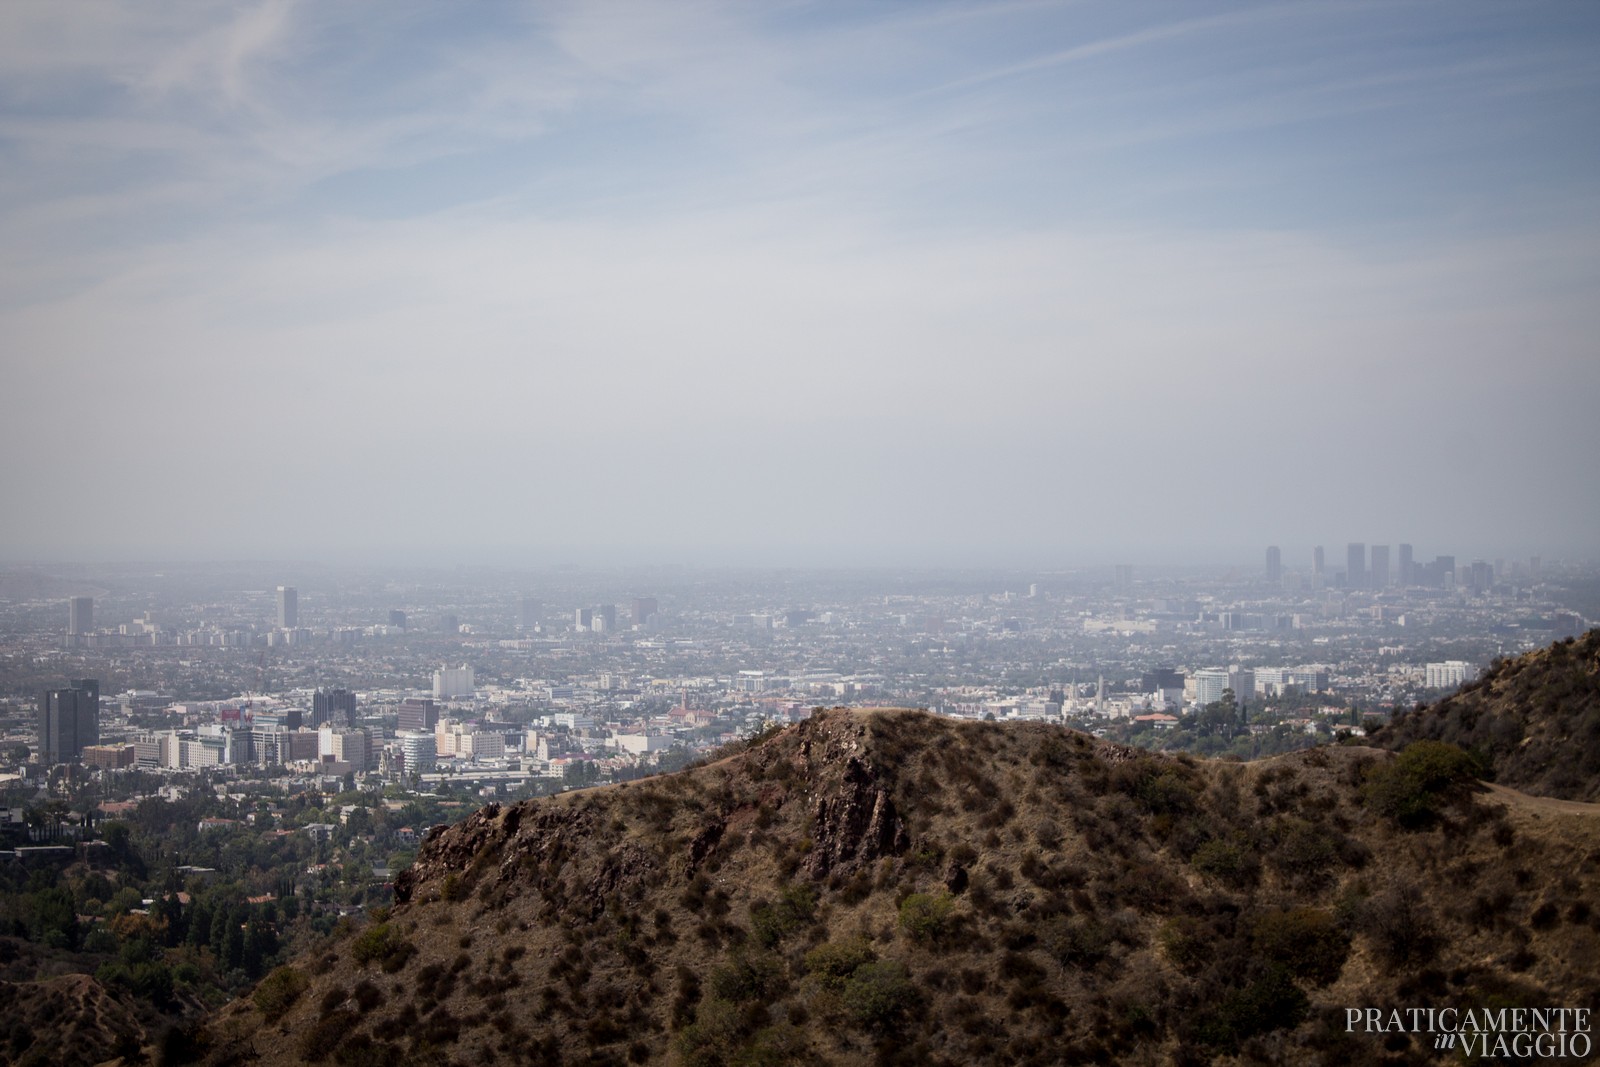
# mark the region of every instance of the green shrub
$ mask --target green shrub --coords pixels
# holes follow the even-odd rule
[[[334,1060],[341,1067],[390,1067],[400,1059],[400,1050],[386,1042],[376,1041],[364,1034],[357,1033],[345,1040],[335,1051]]]
[[[904,965],[895,960],[864,962],[854,970],[841,989],[840,998],[847,1011],[857,1022],[874,1029],[887,1029],[897,1023],[921,998]]]
[[[727,1060],[732,1067],[789,1067],[794,1064],[805,1062],[807,1045],[804,1031],[795,1025],[785,1023],[766,1027],[756,1032]]]
[[[1437,952],[1438,938],[1431,915],[1419,892],[1413,888],[1402,887],[1388,890],[1360,901],[1354,905],[1356,928],[1371,939],[1380,956],[1392,966],[1407,965],[1413,967],[1431,962]]]
[[[1329,913],[1313,908],[1298,908],[1267,913],[1257,918],[1251,930],[1252,941],[1257,952],[1317,986],[1329,984],[1337,979],[1348,955],[1350,939]]]
[[[1422,740],[1411,743],[1394,760],[1371,768],[1361,790],[1363,800],[1370,809],[1409,827],[1426,825],[1436,819],[1445,803],[1462,792],[1464,787],[1481,776],[1483,768],[1474,757],[1457,746],[1443,742]]]
[[[807,953],[804,960],[807,971],[814,976],[822,987],[834,992],[839,992],[853,973],[861,966],[874,960],[875,955],[866,939],[859,937],[847,940],[825,943]]]
[[[298,1050],[302,1059],[308,1062],[315,1062],[325,1059],[337,1049],[344,1038],[353,1028],[357,1021],[353,1013],[346,1011],[336,1011],[323,1017],[305,1031],[300,1041]]]
[[[678,1061],[687,1067],[717,1067],[728,1062],[729,1055],[737,1048],[744,1031],[743,1020],[738,1009],[725,1001],[709,1000],[701,1004],[693,1022],[680,1030],[675,1043]]]
[[[1260,859],[1246,841],[1235,838],[1229,839],[1216,838],[1205,842],[1196,850],[1191,858],[1191,864],[1202,873],[1234,887],[1243,887],[1255,881],[1260,869]]]
[[[1090,916],[1078,915],[1070,917],[1057,916],[1045,921],[1040,930],[1040,941],[1062,964],[1085,967],[1092,966],[1109,954],[1113,938],[1110,930],[1105,924]]]
[[[351,955],[356,962],[364,966],[378,960],[386,973],[394,973],[417,951],[390,923],[382,922],[367,926],[352,942]]]
[[[1338,858],[1341,835],[1328,827],[1320,826],[1299,818],[1287,817],[1276,821],[1272,828],[1275,846],[1269,854],[1271,865],[1290,882],[1303,889],[1316,888],[1326,881],[1329,873]]]
[[[948,891],[935,894],[913,893],[904,900],[899,909],[899,924],[912,939],[922,941],[937,941],[948,932],[948,921],[954,902]]]
[[[1193,811],[1196,807],[1196,793],[1193,787],[1177,773],[1171,770],[1165,770],[1159,773],[1143,775],[1133,790],[1135,798],[1147,812],[1154,814],[1182,815]]]
[[[778,961],[769,955],[749,955],[741,954],[711,971],[710,986],[714,996],[732,1003],[770,999],[780,992],[783,985],[783,970]]]
[[[763,947],[772,948],[802,928],[814,915],[816,903],[816,892],[808,886],[788,886],[783,889],[776,903],[760,903],[751,908],[752,927],[757,940]]]
[[[1168,958],[1181,970],[1192,974],[1212,958],[1214,947],[1214,935],[1198,920],[1189,916],[1179,916],[1165,923],[1158,934],[1158,938]]]
[[[1194,1035],[1200,1043],[1224,1049],[1236,1048],[1240,1041],[1259,1033],[1295,1027],[1306,1016],[1308,1005],[1307,997],[1295,984],[1287,969],[1274,967],[1247,985],[1230,991],[1212,1008],[1202,1013],[1197,1020]]]

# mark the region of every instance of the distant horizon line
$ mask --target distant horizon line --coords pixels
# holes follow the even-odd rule
[[[824,558],[797,559],[759,558],[747,553],[729,552],[723,559],[698,553],[673,558],[667,553],[650,556],[619,553],[613,556],[573,553],[574,558],[514,559],[498,553],[464,553],[451,559],[428,553],[380,558],[367,554],[358,558],[342,552],[313,555],[168,556],[152,555],[99,555],[44,557],[0,557],[0,569],[27,569],[116,567],[251,567],[371,570],[397,569],[442,570],[574,571],[626,569],[657,569],[767,571],[1025,571],[1048,573],[1135,567],[1266,570],[1265,552],[1280,545],[1264,544],[1245,557],[1237,551],[1203,549],[1162,555],[1149,552],[1116,556],[1088,551],[1078,560],[1025,558],[978,560],[936,557],[936,553],[889,561],[876,553],[864,553],[854,559]],[[1593,566],[1600,562],[1600,552],[1446,552],[1429,549],[1416,555],[1419,562],[1453,554],[1458,564],[1475,560],[1528,565],[1537,556],[1542,566]],[[1394,545],[1411,542],[1329,542],[1321,546],[1329,552],[1324,571],[1331,574],[1345,570],[1345,551],[1348,544]],[[1310,555],[1317,546],[1308,544],[1304,548],[1305,561],[1285,549],[1281,563],[1284,573],[1309,572],[1312,566]]]

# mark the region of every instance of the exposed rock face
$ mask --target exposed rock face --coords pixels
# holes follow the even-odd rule
[[[798,873],[814,881],[854,872],[887,856],[898,856],[910,846],[909,832],[893,798],[891,775],[874,760],[862,721],[849,716],[825,715],[802,724],[783,743],[764,745],[728,760],[724,788],[702,812],[700,824],[678,854],[662,855],[637,845],[609,850],[579,871],[570,865],[597,831],[597,810],[572,793],[562,805],[529,802],[507,807],[493,802],[457,825],[429,834],[413,866],[396,878],[396,903],[409,903],[441,892],[444,878],[483,880],[506,891],[530,890],[563,900],[598,897],[655,877],[666,865],[681,865],[690,876],[719,854],[746,843],[759,820],[803,802],[809,815],[811,849]]]
[[[802,869],[809,877],[820,879],[833,872],[848,872],[888,855],[897,855],[909,847],[909,837],[887,787],[880,784],[872,769],[858,757],[851,756],[846,762],[840,787],[816,799],[813,814],[813,849]]]
[[[404,903],[411,900],[418,886],[428,881],[441,878],[449,873],[466,869],[483,847],[507,833],[501,816],[503,809],[499,803],[490,803],[460,823],[448,828],[436,828],[427,835],[412,867],[400,873],[395,884],[396,903]]]

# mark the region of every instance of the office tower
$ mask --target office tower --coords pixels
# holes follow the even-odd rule
[[[1325,554],[1323,546],[1318,546],[1314,547],[1313,568],[1313,574],[1322,576],[1325,572]]]
[[[93,629],[93,598],[88,596],[71,597],[68,606],[69,610],[68,614],[67,635],[73,637],[89,634]]]
[[[1389,545],[1372,545],[1370,552],[1370,584],[1372,588],[1381,590],[1389,586]]]
[[[356,697],[354,693],[340,688],[336,688],[326,692],[319,689],[313,694],[313,726],[318,727],[326,725],[354,726],[356,718]]]
[[[38,743],[40,762],[47,765],[78,760],[84,747],[98,745],[99,690],[97,679],[75,680],[70,688],[45,691],[41,696],[39,706]]]
[[[587,632],[591,628],[593,619],[593,609],[589,608],[579,608],[575,610],[575,628],[581,632]]]
[[[402,630],[407,629],[407,617],[406,612],[399,610],[390,610],[388,614],[388,624],[392,627],[396,627]]]
[[[1131,592],[1133,581],[1133,566],[1124,564],[1115,566],[1115,589],[1120,592]]]
[[[257,728],[277,729],[287,731],[298,730],[302,727],[303,717],[302,710],[297,708],[285,708],[280,710],[255,712],[251,721],[253,726]]]
[[[438,711],[434,700],[427,698],[407,698],[401,702],[398,709],[397,726],[398,731],[412,731],[427,732],[431,735],[438,722]]]
[[[1184,686],[1185,677],[1181,672],[1170,668],[1156,668],[1141,675],[1140,692],[1146,694],[1175,689],[1181,691]]]
[[[533,630],[538,626],[543,616],[543,602],[534,598],[525,597],[520,600],[519,611],[519,627],[524,630]]]
[[[632,614],[634,626],[644,626],[651,617],[658,613],[658,603],[656,597],[637,597],[632,600]]]
[[[458,668],[443,667],[435,671],[433,677],[433,695],[435,699],[453,699],[473,696],[475,688],[474,668],[464,664]]]
[[[1454,688],[1464,684],[1477,672],[1470,663],[1463,661],[1444,661],[1425,664],[1425,683],[1428,688]]]
[[[1347,566],[1346,587],[1352,589],[1362,589],[1367,587],[1366,560],[1366,547],[1364,543],[1349,543],[1347,547]]]
[[[1281,554],[1279,546],[1269,546],[1266,551],[1266,579],[1269,585],[1279,585],[1281,581]]]
[[[1529,566],[1530,576],[1535,579],[1541,577],[1542,558],[1538,555],[1534,555],[1530,557]]]
[[[1401,586],[1410,586],[1415,584],[1413,545],[1405,543],[1401,543],[1398,549],[1398,579]]]
[[[440,617],[438,621],[438,628],[440,632],[447,633],[458,633],[460,626],[458,616],[454,614],[445,614]]]
[[[436,768],[437,752],[435,733],[431,730],[426,732],[409,730],[398,733],[405,773],[410,774],[431,773]]]
[[[1227,669],[1217,668],[1210,668],[1197,671],[1192,676],[1195,682],[1195,702],[1202,708],[1220,701],[1229,684],[1229,673]],[[1239,695],[1235,693],[1236,700]]]
[[[614,632],[616,628],[617,610],[615,604],[603,604],[597,608],[597,617],[603,621],[605,632]]]
[[[278,615],[278,628],[293,629],[298,626],[297,593],[296,587],[280,586],[277,589]]]
[[[351,729],[349,730],[330,730],[331,752],[335,760],[350,763],[353,771],[364,772],[371,768],[371,738],[365,729]]]

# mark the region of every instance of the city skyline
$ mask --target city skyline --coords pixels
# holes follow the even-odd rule
[[[1285,567],[1341,529],[1351,539],[1448,546],[1462,557],[1600,554],[1599,426],[1588,411],[1600,391],[1597,203],[1600,9],[1572,4],[1210,5],[551,5],[454,9],[402,2],[381,10],[274,2],[92,7],[20,3],[0,8],[0,343],[8,418],[0,421],[0,543],[8,559],[302,559],[395,563],[1040,566],[1156,560],[1255,561],[1264,543],[1283,545]]]

